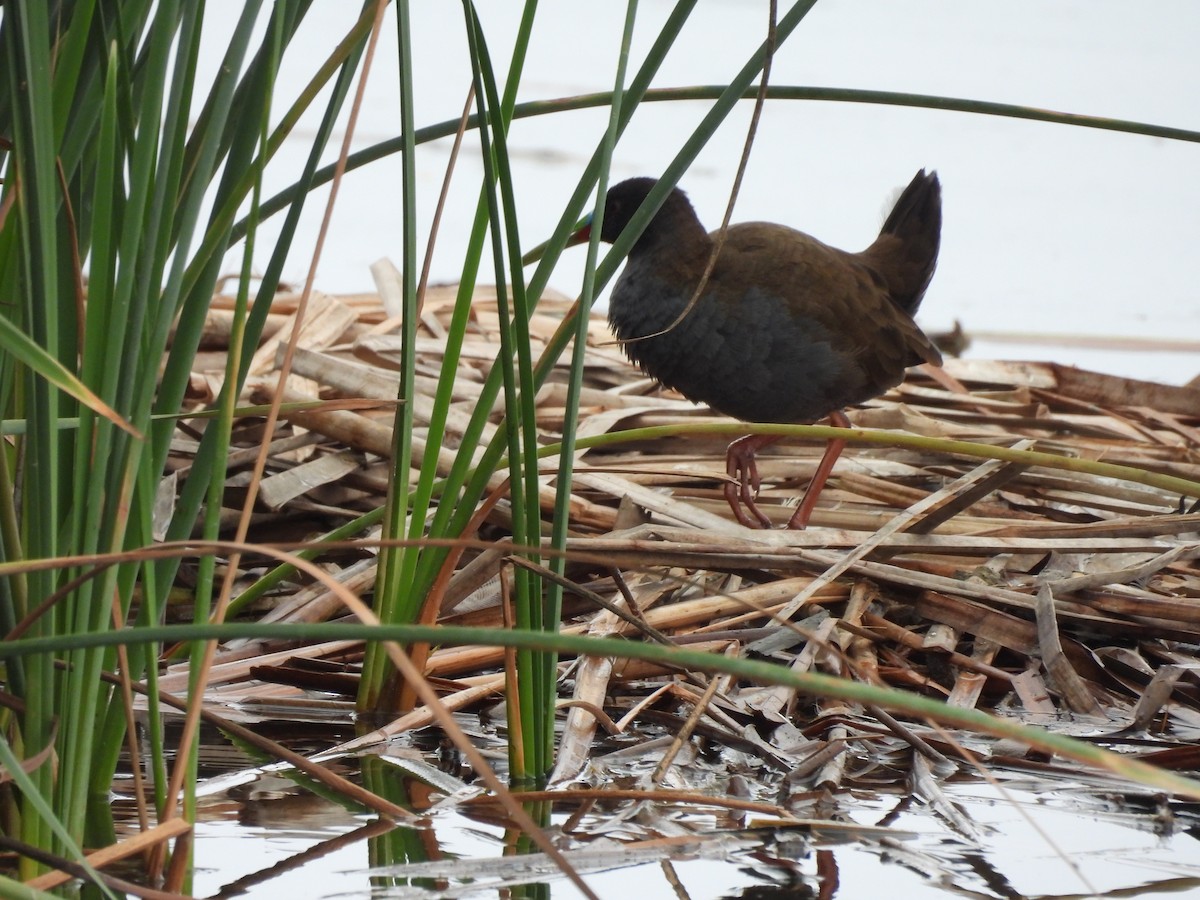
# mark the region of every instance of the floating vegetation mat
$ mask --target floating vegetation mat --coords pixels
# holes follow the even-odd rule
[[[1200,771],[1200,513],[1200,388],[1162,386],[1042,363],[950,359],[942,371],[914,370],[902,386],[849,415],[854,427],[885,442],[851,441],[804,532],[746,530],[734,521],[723,498],[725,446],[737,433],[707,433],[697,426],[728,421],[659,388],[628,364],[599,316],[593,323],[576,435],[586,438],[653,426],[678,426],[652,439],[620,439],[578,451],[574,473],[563,631],[678,644],[891,687],[1092,741],[1170,770]],[[779,886],[836,882],[836,858],[820,854],[846,843],[899,862],[924,884],[965,887],[978,896],[1023,896],[1018,873],[981,850],[1007,826],[986,824],[972,802],[1067,808],[1084,818],[1115,820],[1160,842],[1200,827],[1196,807],[1027,746],[863,704],[640,662],[564,656],[561,663],[562,728],[551,792],[558,838],[585,870],[710,854],[755,870],[752,882]],[[313,538],[384,504],[401,338],[377,297],[316,296],[281,399],[287,406],[273,434],[250,540],[265,543]],[[349,722],[362,645],[352,641],[299,646],[242,642],[221,647],[205,700],[224,719]],[[506,822],[492,796],[472,796],[473,774],[436,739],[427,710],[419,709],[351,740],[331,740],[315,758],[346,767],[370,752],[397,760],[428,787],[427,800],[479,824]],[[430,653],[425,673],[464,726],[495,759],[503,746],[503,649],[449,646]],[[511,553],[509,509],[503,496],[471,539],[441,596],[438,622],[503,627],[501,579]],[[422,452],[455,289],[432,288],[422,310],[414,407],[416,464],[447,470],[454,451]],[[499,347],[495,298],[480,291],[461,358],[443,447],[455,448]],[[824,450],[823,440],[791,436],[759,454],[761,509],[785,523]],[[241,618],[320,622],[347,614],[337,598],[319,583],[293,579],[237,611]],[[548,863],[525,856],[523,875],[498,860],[410,863],[387,876],[509,885]],[[293,310],[282,297],[252,371],[246,401],[267,404],[280,388],[276,366]],[[235,434],[225,501],[234,522],[263,432],[262,420],[246,419]],[[377,571],[373,547],[340,549],[322,558],[325,568],[357,596],[369,598]],[[197,407],[213,401],[224,368],[219,307],[192,383]],[[549,444],[562,432],[567,394],[565,365],[540,392],[538,428]],[[1168,881],[1196,888],[1194,867],[1169,852],[1138,876],[1108,886]],[[572,307],[563,298],[546,298],[530,324],[535,357]],[[181,422],[172,467],[186,471],[201,421]],[[550,531],[557,458],[543,460],[542,507]],[[160,688],[185,695],[186,668],[167,669]],[[1001,459],[969,454],[949,441],[1006,449]],[[214,776],[206,791],[216,796],[247,774]],[[263,560],[246,558],[243,584],[262,576]],[[917,811],[928,840],[908,843]],[[1106,888],[1076,880],[1075,893]]]

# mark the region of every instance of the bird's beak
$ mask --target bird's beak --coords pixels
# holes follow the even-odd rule
[[[564,245],[564,248],[584,243],[590,239],[591,233],[592,216],[590,214],[580,221]],[[538,245],[526,253],[522,258],[522,265],[527,266],[541,259],[549,244],[549,240]]]

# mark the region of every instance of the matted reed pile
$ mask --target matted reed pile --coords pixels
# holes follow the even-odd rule
[[[841,458],[807,532],[752,531],[735,524],[722,497],[725,434],[690,434],[580,451],[575,471],[566,630],[674,641],[887,684],[1071,731],[1150,742],[1155,761],[1183,768],[1200,767],[1200,666],[1200,517],[1175,492],[1126,480],[906,446],[852,443]],[[632,662],[612,667],[567,659],[563,690],[577,699],[560,750],[559,778],[616,773],[612,748],[679,731],[694,712],[697,738],[783,779],[795,792],[869,776],[894,748],[957,756],[956,744],[921,724],[903,725],[879,710],[826,702],[722,678],[707,680]],[[1152,385],[1045,364],[950,360],[942,373],[917,370],[896,390],[849,415],[855,426],[1040,451],[1200,480],[1200,389]],[[251,540],[268,541],[316,536],[384,503],[399,340],[376,297],[316,298],[283,400],[355,398],[379,401],[378,405],[285,413],[275,434]],[[311,703],[311,690],[336,692],[350,683],[360,646],[343,642],[305,647],[240,645],[222,650],[208,699],[241,706]],[[593,324],[578,435],[587,436],[650,425],[728,422],[658,388],[628,364],[599,316]],[[476,537],[496,544],[469,548],[445,591],[441,622],[501,625],[499,572],[508,553],[506,504],[499,502]],[[471,710],[496,701],[504,686],[500,648],[453,648],[434,651],[427,666],[452,708]],[[778,522],[786,521],[824,447],[820,442],[787,439],[760,455],[761,505]],[[459,369],[447,446],[477,402],[479,385],[499,351],[495,298],[479,293]],[[417,386],[432,395],[454,291],[434,288],[422,308]],[[345,614],[320,585],[292,583],[245,616],[313,621]],[[376,570],[372,553],[338,554],[326,565],[358,595],[370,595]],[[233,516],[262,425],[249,419],[236,436],[245,444],[232,455],[227,499]],[[562,431],[566,388],[561,379],[543,388],[539,424],[548,443]],[[249,395],[265,403],[275,389],[276,340],[259,350]],[[212,399],[224,360],[219,347],[201,356],[193,387],[198,404]],[[541,301],[530,328],[535,343],[545,342],[571,306],[562,298]],[[419,710],[376,734],[381,737],[429,723]],[[544,463],[544,515],[552,510],[554,461]],[[175,460],[186,468],[191,426],[184,422]],[[412,397],[418,423],[426,422],[430,396]],[[183,670],[164,679],[166,690],[184,690]],[[275,324],[288,326],[286,297]]]

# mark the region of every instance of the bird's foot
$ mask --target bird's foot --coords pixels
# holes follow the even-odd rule
[[[725,496],[736,519],[745,527],[769,529],[774,525],[757,505],[756,498],[761,484],[755,458],[758,449],[780,439],[778,435],[749,435],[731,443],[727,449],[726,470],[730,480],[724,487]]]

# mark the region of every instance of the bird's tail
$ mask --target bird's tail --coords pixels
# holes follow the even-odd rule
[[[898,305],[911,315],[915,313],[929,285],[936,267],[940,241],[941,219],[941,187],[935,172],[927,173],[922,168],[901,194],[882,227],[879,238],[862,254],[876,271],[886,275],[889,292]]]

